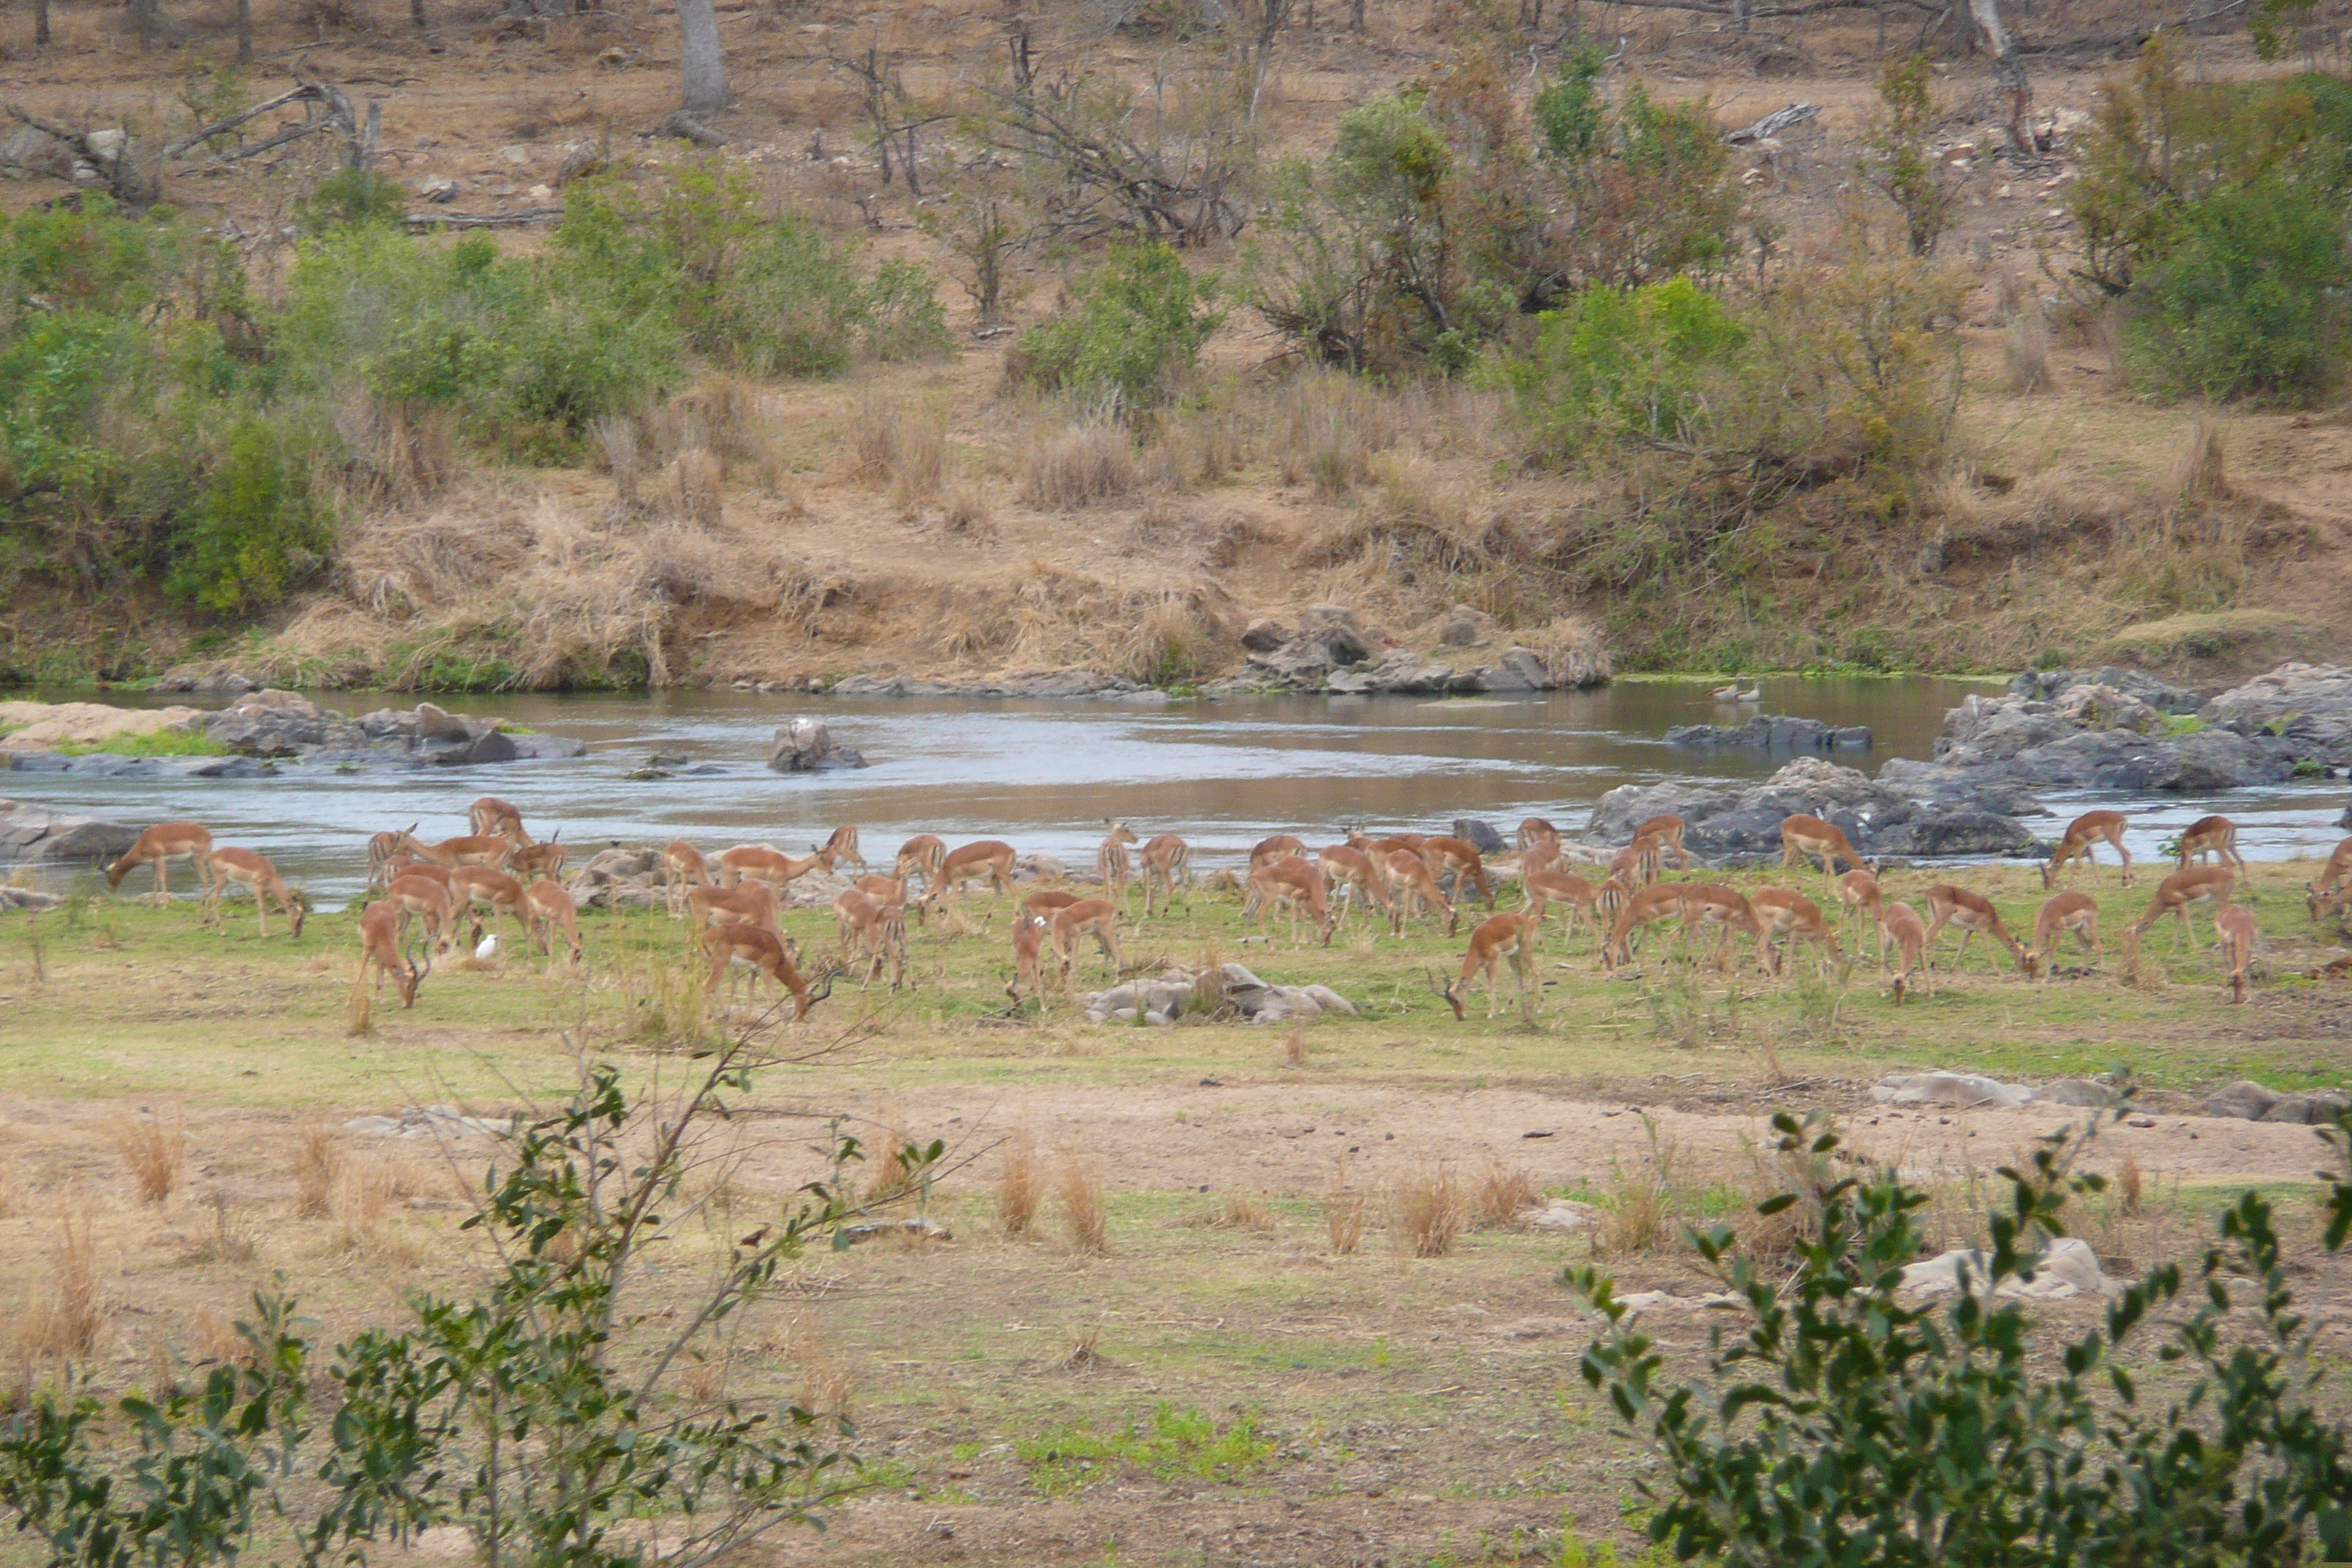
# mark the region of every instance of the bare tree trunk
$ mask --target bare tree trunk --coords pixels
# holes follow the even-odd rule
[[[2004,26],[2000,12],[1999,0],[1969,0],[1969,14],[1980,33],[1988,53],[1991,56],[1997,78],[2008,100],[2008,133],[2016,151],[2030,153],[2036,151],[2029,120],[2032,96],[2031,86],[2014,39]]]
[[[131,0],[133,14],[140,47],[143,51],[151,49],[154,43],[156,28],[155,0]]]
[[[423,28],[427,26],[425,7],[425,0],[410,0],[410,15],[413,26]]]
[[[682,108],[689,111],[717,111],[727,108],[728,97],[719,36],[712,0],[677,0],[681,34]]]
[[[49,10],[49,0],[35,0],[34,7],[35,20],[35,35],[34,41],[37,47],[47,47],[51,41]]]
[[[1359,35],[1364,34],[1366,27],[1366,0],[1351,0],[1350,24],[1352,31]]]
[[[239,65],[250,65],[253,59],[252,19],[250,0],[236,0],[235,14],[237,51],[236,58]]]

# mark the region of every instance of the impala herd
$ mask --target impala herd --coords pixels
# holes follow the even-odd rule
[[[1457,837],[1353,832],[1318,852],[1289,833],[1259,840],[1234,881],[1244,894],[1242,918],[1271,943],[1275,921],[1286,915],[1294,947],[1311,939],[1326,946],[1359,910],[1401,938],[1409,922],[1442,920],[1448,937],[1457,934],[1461,903],[1475,899],[1487,912],[1472,929],[1458,975],[1430,982],[1461,1019],[1475,983],[1487,982],[1490,1019],[1499,1012],[1505,964],[1523,1009],[1541,1006],[1536,964],[1547,915],[1558,906],[1568,946],[1589,922],[1604,972],[1622,969],[1646,937],[1671,957],[1703,932],[1715,966],[1727,969],[1735,939],[1752,940],[1757,970],[1776,976],[1799,942],[1841,972],[1851,963],[1839,939],[1866,934],[1897,1005],[1929,978],[1936,941],[1948,927],[1959,933],[1955,968],[1979,936],[1990,963],[2003,948],[2027,980],[2038,979],[2067,938],[2103,963],[2096,902],[2081,891],[2055,890],[2038,910],[2029,942],[2020,942],[1988,898],[1951,882],[1925,889],[1925,914],[1883,892],[1877,873],[1834,823],[1799,814],[1781,822],[1782,868],[1822,870],[1822,901],[1778,886],[1748,893],[1693,879],[1681,816],[1654,816],[1590,879],[1569,867],[1555,826],[1530,816],[1517,830],[1521,909],[1498,913],[1493,878],[1478,847]],[[668,913],[688,922],[689,950],[708,961],[707,992],[737,967],[765,976],[793,997],[796,1020],[828,994],[834,974],[862,961],[867,984],[908,984],[908,913],[919,921],[977,881],[993,894],[1015,893],[1013,846],[990,838],[953,847],[926,833],[901,845],[888,877],[872,872],[848,824],[803,858],[749,844],[709,857],[682,838],[661,850]],[[576,965],[583,951],[562,844],[533,839],[512,805],[486,796],[469,808],[470,834],[428,844],[409,828],[376,834],[368,846],[371,895],[357,921],[362,955],[354,990],[393,980],[407,1006],[465,919],[474,943],[507,916],[551,965],[559,941]],[[1012,1004],[1069,984],[1078,945],[1091,940],[1116,975],[1126,964],[1118,937],[1135,882],[1142,885],[1142,921],[1192,899],[1192,848],[1174,834],[1143,838],[1124,822],[1110,821],[1095,859],[1100,896],[1041,887],[1022,897],[1013,921]],[[2177,919],[2176,948],[2193,935],[2189,906],[2208,902],[2232,1001],[2244,1000],[2256,928],[2251,912],[2230,899],[2247,871],[2229,819],[2209,816],[2180,836],[2178,864],[2126,935],[2127,951],[2166,917]],[[262,936],[274,904],[299,939],[309,905],[259,853],[215,844],[202,825],[172,822],[150,828],[106,871],[111,888],[142,865],[152,867],[156,897],[168,901],[170,862],[191,862],[206,925],[221,925],[220,897],[232,883],[252,891]],[[819,867],[832,875],[847,864],[860,874],[832,900],[839,948],[813,991],[778,915],[787,886]],[[2116,852],[2123,887],[2134,881],[2122,814],[2103,809],[2075,818],[2041,872],[2045,890],[2103,841]],[[2352,838],[2344,840],[2306,891],[2312,918],[2352,915]],[[1682,879],[1663,880],[1670,857]]]

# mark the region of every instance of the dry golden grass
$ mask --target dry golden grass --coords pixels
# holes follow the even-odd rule
[[[1475,1195],[1477,1222],[1485,1226],[1496,1226],[1512,1224],[1523,1211],[1537,1206],[1542,1200],[1541,1189],[1531,1173],[1523,1167],[1509,1166],[1490,1158],[1478,1182]]]
[[[1072,1249],[1082,1256],[1099,1256],[1108,1253],[1107,1207],[1101,1167],[1090,1157],[1080,1154],[1065,1154],[1059,1163],[1055,1175],[1055,1188]]]
[[[1023,1130],[1014,1133],[1004,1144],[996,1200],[996,1216],[1000,1232],[1008,1237],[1026,1234],[1031,1227],[1045,1194],[1045,1173],[1031,1134]]]
[[[347,1248],[362,1247],[375,1238],[400,1184],[400,1174],[393,1164],[380,1156],[362,1155],[344,1160],[335,1173],[329,1194],[329,1208],[339,1226],[341,1244]]]
[[[329,1128],[315,1124],[302,1128],[299,1132],[294,1170],[297,1194],[296,1213],[299,1217],[312,1219],[326,1217],[331,1212],[331,1194],[342,1161]]]
[[[1024,504],[1045,510],[1071,510],[1124,495],[1135,486],[1138,477],[1134,443],[1124,429],[1108,422],[1073,423],[1060,429],[1032,434],[1019,458],[1019,493]]]
[[[1284,1058],[1286,1064],[1292,1068],[1303,1068],[1308,1060],[1308,1043],[1305,1028],[1295,1026],[1286,1032],[1283,1037]]]
[[[166,1202],[181,1179],[186,1158],[186,1136],[178,1125],[150,1119],[123,1121],[114,1123],[111,1131],[114,1146],[132,1176],[141,1202],[152,1204]]]
[[[986,487],[980,479],[968,478],[959,480],[949,489],[942,500],[941,524],[949,532],[972,536],[984,536],[991,532],[994,515]]]
[[[705,528],[716,526],[723,518],[724,494],[723,469],[718,458],[707,448],[694,447],[681,453],[665,470],[665,494],[670,515],[678,521]]]
[[[852,477],[873,489],[887,492],[898,506],[908,509],[938,493],[948,479],[948,409],[937,399],[895,400],[870,389],[860,398],[854,411],[846,451]]]
[[[1319,498],[1339,499],[1371,478],[1373,456],[1394,445],[1400,434],[1400,404],[1394,395],[1342,373],[1318,368],[1298,374],[1286,386],[1274,421],[1277,436],[1276,467],[1284,484],[1309,484]]]
[[[1402,1255],[1422,1258],[1448,1256],[1470,1215],[1467,1196],[1453,1166],[1442,1163],[1424,1165],[1409,1173],[1391,1190],[1389,1205],[1392,1246]]]
[[[2011,394],[2023,396],[2038,392],[2047,384],[2051,341],[2048,322],[2042,313],[2036,309],[2016,314],[2004,330],[2001,347],[2003,384]]]
[[[2116,1174],[2115,1185],[2124,1214],[2137,1216],[2143,1210],[2145,1177],[2135,1154],[2126,1154]]]
[[[234,1217],[235,1205],[226,1193],[215,1192],[204,1203],[213,1212],[211,1230],[190,1248],[186,1257],[191,1263],[223,1263],[236,1265],[250,1263],[257,1254],[257,1240],[242,1222]]]
[[[847,1364],[832,1352],[809,1317],[795,1317],[785,1332],[783,1352],[792,1365],[795,1391],[791,1399],[793,1405],[813,1414],[836,1419],[846,1417],[851,1412],[856,1391],[856,1377]]]
[[[1335,1255],[1349,1256],[1358,1251],[1369,1225],[1370,1203],[1368,1195],[1349,1191],[1335,1179],[1323,1194],[1322,1210],[1331,1250]]]
[[[2225,441],[2220,424],[2209,417],[2197,420],[2188,446],[2176,461],[2171,479],[2171,489],[2184,503],[2206,503],[2227,499],[2231,493],[2227,474]]]
[[[1276,1220],[1262,1198],[1254,1194],[1237,1193],[1231,1195],[1213,1219],[1214,1228],[1262,1232],[1276,1229]]]
[[[105,1305],[99,1285],[91,1220],[86,1213],[79,1220],[69,1217],[61,1221],[62,1236],[47,1279],[36,1280],[21,1302],[14,1326],[14,1348],[17,1358],[26,1361],[45,1357],[84,1360],[97,1352],[105,1324]]]

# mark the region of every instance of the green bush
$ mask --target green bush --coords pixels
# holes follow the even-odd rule
[[[1197,363],[1200,349],[1223,318],[1211,304],[1218,289],[1214,274],[1195,278],[1169,246],[1153,241],[1114,247],[1103,264],[1072,282],[1069,308],[1053,321],[1029,330],[1019,342],[1021,374],[1041,385],[1125,414],[1163,404]]]
[[[1748,331],[1717,299],[1683,278],[1631,290],[1598,287],[1542,315],[1538,337],[1528,353],[1509,362],[1504,373],[1539,451],[1568,458],[1609,444],[1682,438],[1699,408],[1702,378],[1736,357],[1748,342]]]
[[[305,471],[289,461],[269,425],[250,416],[233,428],[190,521],[179,530],[174,541],[178,559],[166,583],[174,595],[223,614],[250,613],[274,605],[294,585],[323,565],[333,545],[331,517],[311,495]]]
[[[2246,394],[2305,401],[2326,390],[2336,368],[2344,310],[2342,291],[2351,280],[2340,214],[2309,186],[2291,184],[2274,176],[2213,195],[2184,209],[2178,238],[2168,252],[2142,273],[2134,289],[2126,342],[2140,379],[2166,390],[2199,394],[2218,401]]]
[[[340,228],[368,226],[404,228],[408,195],[396,181],[373,171],[347,168],[331,174],[293,204],[298,229],[306,236],[314,236]]]

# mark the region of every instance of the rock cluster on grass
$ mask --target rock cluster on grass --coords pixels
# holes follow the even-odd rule
[[[409,710],[383,709],[353,718],[297,693],[270,688],[247,691],[218,710],[166,710],[193,715],[178,727],[199,731],[231,753],[225,756],[128,756],[101,752],[69,757],[51,751],[16,750],[5,753],[16,771],[65,773],[108,777],[243,778],[273,775],[278,763],[292,762],[308,768],[446,766],[584,756],[585,742],[560,737],[510,734],[500,721],[453,714],[428,701]]]
[[[1268,984],[1241,964],[1227,963],[1213,972],[1196,973],[1171,966],[1156,980],[1126,984],[1084,997],[1087,1018],[1095,1023],[1133,1023],[1139,1008],[1145,1025],[1167,1025],[1185,1016],[1220,1013],[1227,1010],[1250,1024],[1308,1020],[1328,1013],[1354,1016],[1357,1009],[1342,996],[1322,984],[1298,987]]]
[[[1694,748],[1716,747],[1798,751],[1866,750],[1873,746],[1872,730],[1862,726],[1832,726],[1810,718],[1759,714],[1737,728],[1701,723],[1671,727],[1664,736],[1668,744]]]
[[[1693,854],[1714,863],[1751,864],[1780,858],[1780,823],[1790,815],[1815,815],[1840,826],[1861,853],[1872,857],[2020,856],[2035,848],[2036,837],[2015,819],[2015,813],[2041,807],[2011,793],[1958,790],[1945,799],[1921,799],[1873,780],[1859,771],[1811,756],[1793,760],[1759,785],[1731,786],[1672,784],[1621,786],[1601,795],[1582,838],[1597,846],[1624,845],[1637,824],[1657,815],[1679,815],[1686,821],[1685,845]]]
[[[139,828],[83,815],[68,814],[28,803],[0,799],[0,863],[110,861],[128,850],[140,836]]]
[[[2260,1121],[2317,1125],[2330,1121],[2336,1112],[2352,1104],[2352,1096],[2339,1090],[2314,1090],[2282,1094],[2250,1080],[2241,1080],[2208,1097],[2202,1108],[2208,1116]]]

